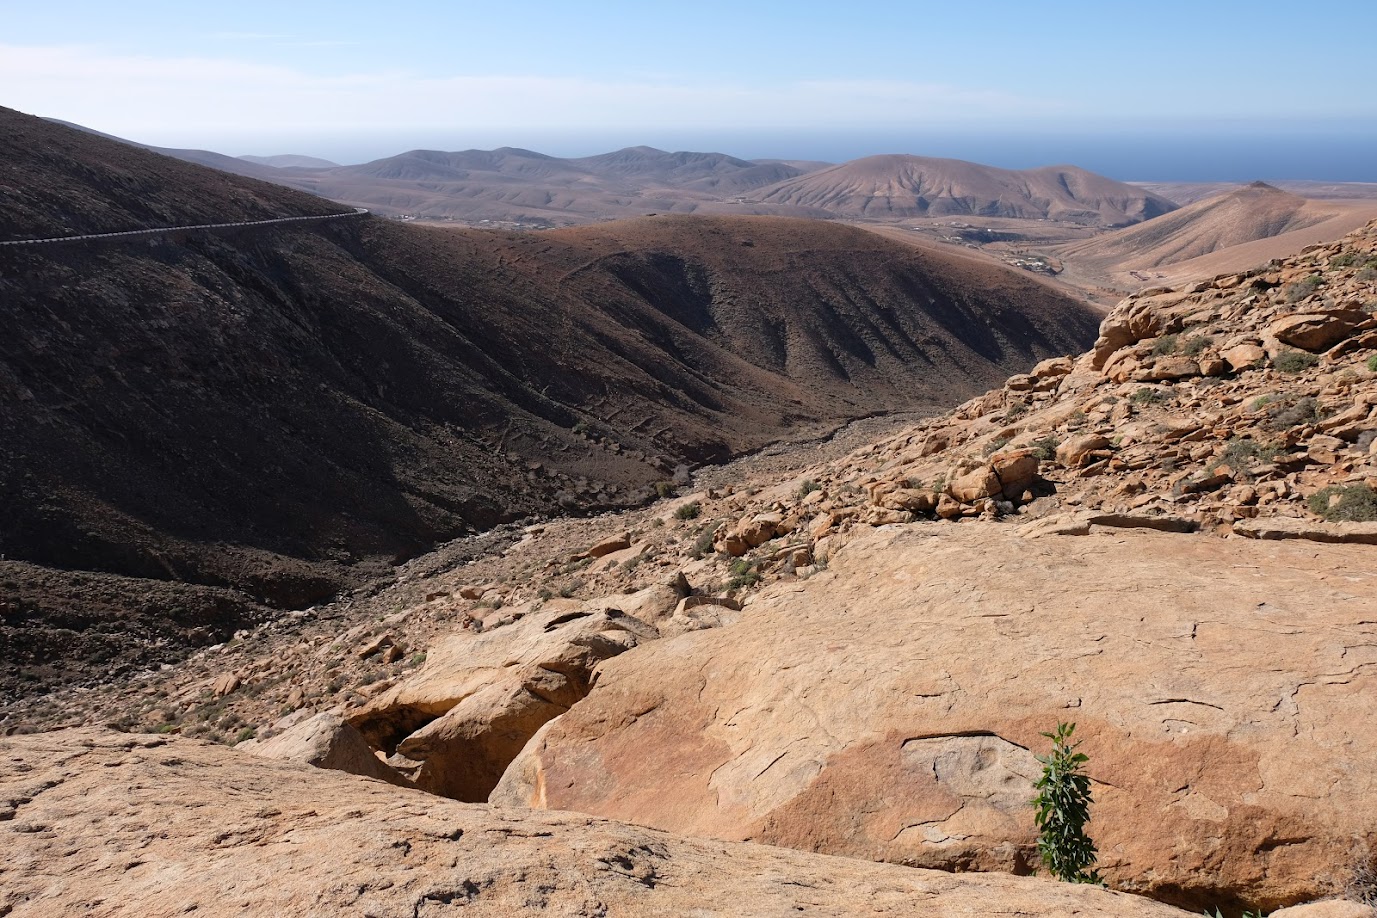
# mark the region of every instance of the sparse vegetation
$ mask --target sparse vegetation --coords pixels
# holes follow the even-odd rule
[[[1012,440],[1008,437],[1000,437],[987,444],[982,450],[983,456],[990,456],[1006,447]]]
[[[1313,397],[1306,396],[1298,399],[1274,400],[1267,402],[1267,417],[1262,426],[1275,431],[1283,431],[1315,422],[1324,416],[1317,400]]]
[[[1058,438],[1053,435],[1049,435],[1038,440],[1034,441],[1031,445],[1033,451],[1033,455],[1041,461],[1050,461],[1055,459],[1056,450],[1060,444]]]
[[[712,551],[715,533],[722,524],[718,522],[714,522],[700,529],[693,546],[691,553],[694,560],[701,559]]]
[[[1308,504],[1310,510],[1328,521],[1359,522],[1377,521],[1377,494],[1363,484],[1329,486],[1310,496]]]
[[[1010,403],[1003,418],[1006,423],[1017,419],[1026,414],[1029,410],[1029,405],[1025,402],[1020,400]]]
[[[1201,335],[1195,335],[1186,340],[1180,347],[1181,353],[1186,356],[1197,357],[1203,353],[1214,341],[1210,337]]]
[[[1055,731],[1040,734],[1054,741],[1050,754],[1035,756],[1045,766],[1035,786],[1038,792],[1032,801],[1035,810],[1035,823],[1039,831],[1037,847],[1044,867],[1054,876],[1066,882],[1101,884],[1102,880],[1096,870],[1097,850],[1092,839],[1085,834],[1085,826],[1090,820],[1090,807],[1093,802],[1089,778],[1083,770],[1089,756],[1075,750],[1081,744],[1071,742],[1075,723],[1058,723]]]
[[[1345,898],[1372,907],[1377,907],[1377,852],[1368,852],[1358,858],[1353,868],[1352,875],[1344,891]]]
[[[1208,469],[1212,472],[1221,464],[1227,464],[1240,473],[1246,475],[1253,464],[1259,462],[1267,463],[1272,461],[1281,453],[1281,448],[1271,444],[1263,444],[1249,438],[1234,437],[1227,441],[1225,449],[1219,460]]]
[[[1318,356],[1301,351],[1293,350],[1288,350],[1279,354],[1274,361],[1274,365],[1279,372],[1293,375],[1300,373],[1315,366],[1318,362]]]
[[[1155,356],[1164,356],[1171,355],[1177,352],[1179,344],[1179,336],[1174,334],[1160,336],[1154,344],[1151,353]]]
[[[1129,397],[1132,404],[1144,407],[1163,404],[1168,401],[1170,397],[1164,390],[1157,388],[1144,387],[1137,390]]]
[[[701,512],[701,504],[695,501],[683,505],[676,509],[675,514],[675,518],[682,521],[692,520],[698,518]]]
[[[1287,285],[1284,291],[1285,300],[1290,304],[1304,299],[1318,290],[1322,283],[1322,278],[1318,275],[1312,275],[1297,282]]]
[[[1329,263],[1331,267],[1348,267],[1357,263],[1359,257],[1357,253],[1353,252],[1346,252],[1332,258]]]
[[[654,486],[657,497],[661,499],[666,499],[676,495],[676,491],[672,483],[667,481],[657,481]]]
[[[797,495],[800,500],[812,492],[820,490],[821,486],[812,479],[806,479],[800,484]]]
[[[1369,371],[1377,372],[1377,353],[1368,359],[1366,366]]]
[[[761,577],[754,562],[746,558],[739,558],[732,563],[730,570],[731,576],[726,585],[728,590],[736,590],[751,586],[759,582]]]

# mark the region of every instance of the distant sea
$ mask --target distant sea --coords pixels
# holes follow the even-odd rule
[[[339,163],[359,163],[415,149],[462,150],[515,146],[557,156],[584,156],[642,144],[662,149],[723,152],[746,159],[771,158],[840,162],[872,154],[903,153],[961,159],[1014,169],[1069,163],[1124,181],[1206,181],[1297,180],[1377,182],[1377,125],[1328,123],[1313,127],[1283,125],[1284,130],[1252,125],[1171,131],[1093,130],[1059,133],[1044,129],[983,131],[846,129],[757,132],[697,130],[619,129],[574,135],[525,130],[418,129],[406,134],[331,136],[139,137],[144,142],[177,147],[200,147],[234,155],[296,153],[322,157]]]

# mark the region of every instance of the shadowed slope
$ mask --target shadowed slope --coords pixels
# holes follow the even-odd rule
[[[8,307],[0,321],[0,553],[19,562],[243,591],[242,600],[297,607],[364,580],[441,540],[525,516],[642,503],[677,464],[720,460],[809,427],[887,410],[958,401],[1047,355],[1077,350],[1095,335],[1096,315],[1054,291],[1009,273],[976,270],[830,223],[742,218],[647,220],[547,235],[431,230],[363,218],[327,226],[243,230],[227,235],[188,234],[118,245],[74,244],[7,253],[0,263],[0,287]],[[12,113],[3,113],[6,163],[39,178],[44,196],[0,198],[0,220],[22,238],[56,230],[304,212],[329,206],[305,195],[197,168]],[[22,644],[26,627],[76,629],[62,610],[31,592],[10,621]],[[29,657],[20,647],[10,658],[38,668],[66,665],[49,652]]]

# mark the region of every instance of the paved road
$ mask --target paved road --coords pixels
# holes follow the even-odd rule
[[[13,246],[64,243],[85,240],[96,240],[161,234],[169,232],[249,227],[310,221],[321,221],[366,215],[370,212],[365,208],[355,208],[353,213],[282,218],[254,221],[164,227],[108,233],[5,241],[0,241],[0,246]]]

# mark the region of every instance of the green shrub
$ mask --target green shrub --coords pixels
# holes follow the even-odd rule
[[[1288,374],[1297,374],[1313,367],[1318,363],[1318,356],[1301,351],[1289,350],[1281,353],[1274,359],[1274,365],[1280,372]]]
[[[1344,486],[1335,485],[1327,487],[1309,497],[1308,506],[1311,511],[1329,521],[1364,522],[1377,521],[1377,494],[1365,485],[1357,484]]]
[[[809,494],[815,491],[821,490],[821,486],[812,479],[805,479],[800,485],[797,492],[797,498],[801,500]]]
[[[1157,405],[1167,402],[1170,397],[1163,389],[1145,387],[1137,390],[1130,396],[1130,400],[1133,404],[1141,406]]]
[[[1050,754],[1035,756],[1045,766],[1034,787],[1038,792],[1032,801],[1039,835],[1037,846],[1043,864],[1054,877],[1067,882],[1101,884],[1102,880],[1095,869],[1097,850],[1095,844],[1085,833],[1084,827],[1090,820],[1090,807],[1093,803],[1089,777],[1083,772],[1088,756],[1075,750],[1081,744],[1070,741],[1075,728],[1075,723],[1058,723],[1056,731],[1040,734],[1054,741]]]
[[[1368,359],[1366,366],[1369,371],[1377,372],[1377,353]]]
[[[571,429],[571,432],[577,435],[580,435],[584,433],[589,429],[589,425],[585,421],[580,421],[575,423]]]
[[[1060,444],[1058,440],[1055,436],[1050,435],[1035,441],[1031,445],[1033,455],[1041,461],[1051,461],[1055,458],[1056,450]]]
[[[1179,345],[1179,336],[1174,334],[1160,336],[1154,344],[1151,353],[1155,356],[1166,356],[1176,353]]]
[[[714,522],[700,529],[691,552],[692,558],[697,560],[702,558],[712,551],[715,533],[722,524],[718,522]]]
[[[745,558],[738,558],[731,566],[730,570],[731,576],[726,585],[728,590],[735,590],[754,585],[760,581],[761,577],[753,562]]]
[[[1367,283],[1377,282],[1377,267],[1364,267],[1355,275],[1355,279],[1360,282]]]
[[[1264,424],[1266,428],[1276,431],[1282,431],[1309,424],[1321,419],[1325,415],[1314,397],[1306,396],[1298,399],[1290,399],[1271,403]]]
[[[982,450],[983,456],[990,456],[1007,446],[1011,441],[1011,437],[1000,437],[987,444]]]
[[[697,501],[685,504],[677,508],[674,515],[677,519],[685,521],[698,518],[701,512],[701,506]]]
[[[1019,400],[1010,403],[1002,420],[1006,423],[1017,419],[1028,413],[1030,406],[1025,401]]]
[[[1353,252],[1346,252],[1331,258],[1329,263],[1331,267],[1348,267],[1357,263],[1359,257],[1357,253]]]
[[[675,496],[676,492],[673,484],[667,481],[657,481],[655,484],[655,491],[658,498],[665,499]]]
[[[1214,342],[1209,336],[1197,335],[1186,340],[1180,349],[1182,354],[1193,357],[1197,357],[1207,349]]]
[[[1286,301],[1292,303],[1302,300],[1314,293],[1322,285],[1322,278],[1318,275],[1312,275],[1286,287],[1284,293]]]
[[[1225,449],[1218,464],[1226,463],[1241,473],[1246,473],[1251,464],[1259,461],[1264,463],[1273,461],[1281,451],[1279,447],[1269,444],[1265,445],[1249,438],[1234,437],[1227,441]]]

